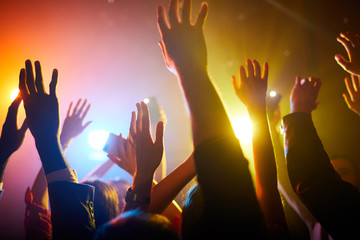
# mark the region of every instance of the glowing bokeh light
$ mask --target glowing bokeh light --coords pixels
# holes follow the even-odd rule
[[[236,117],[235,118],[232,122],[232,126],[236,136],[239,140],[241,144],[251,144],[252,140],[252,124],[250,119],[249,116],[245,115],[244,116],[240,116]]]
[[[11,96],[10,97],[12,102],[16,97],[17,97],[20,91],[18,88],[16,89],[15,89],[11,92]]]
[[[108,131],[104,130],[94,130],[89,133],[89,135],[88,140],[91,147],[97,150],[102,150],[108,138],[110,133]]]
[[[150,99],[148,98],[144,98],[143,101],[146,105],[147,104],[150,102]]]
[[[269,94],[270,96],[271,97],[275,97],[277,95],[276,91],[272,90],[272,92],[271,90]]]

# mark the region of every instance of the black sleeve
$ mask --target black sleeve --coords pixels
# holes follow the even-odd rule
[[[351,239],[351,236],[356,236],[359,234],[357,229],[360,225],[360,194],[358,190],[350,184],[343,181],[334,169],[317,133],[310,115],[303,113],[294,113],[284,117],[283,121],[285,133],[285,151],[289,176],[291,182],[294,189],[313,215],[333,238],[338,239]]]
[[[94,187],[85,184],[81,184],[62,181],[50,183],[48,186],[49,190],[49,196],[51,208],[51,215],[53,234],[53,239],[92,239],[95,232],[94,205]]]
[[[196,147],[194,155],[198,176],[198,181],[202,191],[204,200],[204,210],[200,226],[204,226],[204,232],[214,236],[227,233],[230,236],[234,236],[240,233],[244,236],[250,235],[254,239],[263,239],[266,235],[266,231],[263,217],[255,192],[248,166],[248,162],[245,158],[240,147],[239,142],[233,135],[210,139]]]

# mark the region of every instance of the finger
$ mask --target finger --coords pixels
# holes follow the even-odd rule
[[[239,81],[239,87],[241,87],[241,86],[244,80],[245,81],[247,78],[246,71],[244,66],[240,66],[239,71],[240,81],[239,79],[240,83]]]
[[[150,120],[149,111],[147,106],[148,105],[143,102],[141,102],[142,112],[143,112],[142,123],[142,131],[147,134],[148,132],[150,135]]]
[[[121,133],[119,140],[119,157],[122,158],[122,157],[126,152],[125,146],[125,142],[122,136],[122,135]]]
[[[345,70],[348,71],[350,67],[350,62],[343,57],[342,55],[338,54],[336,56],[335,54],[335,59],[340,66]]]
[[[77,112],[78,116],[79,115],[82,113],[87,102],[87,99],[85,99],[85,100],[82,104],[80,108]]]
[[[345,101],[345,103],[346,103],[348,108],[351,109],[352,107],[352,103],[351,98],[348,93],[343,93],[342,95]]]
[[[207,15],[208,11],[208,7],[207,3],[203,3],[197,16],[195,22],[195,26],[199,28],[203,29]]]
[[[321,82],[320,79],[316,78],[314,78],[313,81],[314,81],[314,85],[313,85],[315,89],[315,93],[317,97],[318,94],[321,86]]]
[[[157,23],[159,30],[162,35],[167,32],[170,28],[170,27],[167,20],[165,9],[163,5],[160,5],[157,10]]]
[[[254,76],[257,77],[261,77],[261,69],[259,64],[256,60],[252,60],[254,61],[252,62],[254,67]]]
[[[131,119],[129,131],[129,137],[130,135],[133,142],[134,143],[136,132],[136,113],[137,112],[133,111],[131,117]]]
[[[137,112],[136,127],[136,133],[138,136],[141,132],[142,128],[141,129],[142,119],[142,111],[141,107],[139,103],[136,104],[137,110],[138,114]]]
[[[265,62],[264,65],[264,70],[262,78],[263,81],[264,79],[267,83],[268,77],[268,75],[269,67],[267,62]]]
[[[182,14],[182,23],[186,24],[187,25],[191,23],[191,18],[190,20],[191,14],[191,0],[185,0],[183,1]]]
[[[51,96],[55,96],[56,98],[56,89],[58,78],[58,70],[56,69],[53,70],[52,79],[49,86],[50,90],[50,94]]]
[[[254,77],[254,68],[253,64],[250,59],[247,59],[246,63],[248,71],[248,78]]]
[[[72,115],[76,115],[78,113],[78,109],[82,99],[80,98],[77,102],[72,113]]]
[[[296,76],[295,82],[295,86],[300,86],[301,82],[300,83],[301,77],[300,76]]]
[[[83,114],[81,115],[80,119],[83,120],[84,120],[88,113],[91,107],[91,103],[90,105],[89,103],[85,110]]]
[[[26,60],[25,64],[26,72],[26,83],[30,94],[32,94],[36,93],[36,89],[35,87],[33,71],[32,64],[30,60]]]
[[[155,142],[154,144],[159,147],[163,147],[163,140],[164,128],[164,124],[161,120],[160,123],[159,121],[156,127],[156,137]]]
[[[74,101],[72,101],[69,106],[66,117],[70,117],[70,113],[72,108],[73,102]]]
[[[23,67],[20,71],[19,78],[19,85],[20,95],[21,95],[23,99],[27,97],[29,94],[26,83],[26,71]]]
[[[82,126],[82,131],[83,131],[93,122],[91,121],[87,121],[89,122],[85,123],[83,127]]]
[[[237,92],[238,94],[239,88],[240,90],[240,85],[236,77],[237,76],[232,76],[232,84],[236,94]]]
[[[348,92],[352,99],[353,99],[353,97],[355,94],[355,90],[352,84],[352,83],[348,77],[346,77],[345,80],[345,84]]]
[[[357,43],[358,43],[357,39],[356,39],[355,35],[348,31],[346,34],[341,33],[340,35],[347,40],[352,44],[352,47],[359,47]]]
[[[353,47],[351,43],[344,38],[342,37],[338,37],[337,40],[339,42],[343,45],[346,50],[349,55]]]
[[[25,120],[24,120],[22,125],[20,129],[19,130],[19,131],[21,135],[25,135],[25,133],[28,128],[28,123],[26,117]]]
[[[35,61],[35,71],[36,75],[35,82],[36,88],[38,93],[45,93],[44,91],[44,87],[42,75],[40,62],[39,61]]]
[[[359,90],[360,85],[359,84],[359,78],[355,75],[352,74],[351,76],[352,80],[352,83],[355,91],[358,92]]]
[[[171,28],[172,28],[177,25],[178,25],[180,21],[179,20],[179,15],[178,0],[170,0],[169,12],[169,16],[170,24]]]

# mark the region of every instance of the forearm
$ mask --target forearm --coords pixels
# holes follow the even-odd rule
[[[110,159],[109,159],[104,162],[100,164],[93,169],[84,177],[83,181],[86,181],[92,178],[102,178],[112,167],[115,163]]]
[[[200,68],[198,69],[185,69],[180,72],[179,77],[183,92],[188,104],[192,123],[193,139],[195,147],[202,142],[213,137],[234,133],[224,107],[205,69]]]
[[[35,203],[44,207],[47,209],[49,209],[48,204],[48,193],[47,182],[45,174],[43,168],[41,168],[38,173],[32,187],[31,191],[33,195],[33,200]]]
[[[3,178],[5,170],[9,157],[9,155],[0,150],[0,182],[4,181],[3,180]]]
[[[45,174],[47,175],[52,172],[59,170],[68,168],[69,170],[69,167],[63,155],[60,144],[59,140],[57,137],[53,137],[48,139],[43,140],[39,140],[35,139],[37,149],[40,156]]]
[[[153,182],[153,177],[154,173],[152,174],[148,174],[135,173],[135,175],[133,179],[133,184],[131,188],[131,193],[137,195],[136,199],[132,199],[128,200],[125,198],[126,199],[126,203],[124,208],[124,212],[127,211],[134,209],[139,208],[143,211],[146,212],[148,211],[148,206],[149,204],[142,200],[146,199],[150,199],[151,195],[151,190]],[[139,198],[143,199],[140,201],[137,199],[141,199]]]
[[[195,163],[194,165],[193,153],[187,160],[178,167],[164,179],[157,184],[157,185],[152,188],[151,196],[152,200],[148,208],[149,212],[158,213],[162,213],[171,203],[176,196],[185,186],[196,174]]]

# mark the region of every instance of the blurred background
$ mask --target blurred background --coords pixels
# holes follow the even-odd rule
[[[71,167],[77,170],[80,180],[92,169],[107,158],[105,154],[90,147],[88,138],[91,131],[99,129],[127,136],[131,113],[135,109],[135,103],[147,97],[155,97],[168,118],[165,133],[165,144],[168,174],[192,152],[190,121],[176,77],[167,70],[157,43],[160,39],[156,23],[156,9],[159,4],[169,5],[167,0],[0,0],[0,124],[4,122],[12,91],[17,88],[19,72],[26,59],[41,61],[45,85],[49,84],[53,67],[59,69],[58,95],[62,120],[71,101],[76,101],[80,98],[87,100],[93,105],[86,119],[94,121],[81,135],[72,142],[66,153],[66,157]],[[280,106],[282,115],[289,113],[289,96],[296,75],[318,77],[323,81],[319,97],[320,103],[313,116],[318,132],[329,155],[346,154],[359,161],[358,147],[360,143],[360,118],[348,109],[342,97],[345,91],[344,78],[347,74],[338,66],[334,59],[336,53],[346,54],[345,49],[335,40],[339,33],[350,30],[359,34],[359,17],[355,0],[292,0],[208,0],[209,12],[205,27],[209,64],[209,73],[224,102],[237,135],[240,139],[246,155],[251,162],[251,133],[245,108],[236,97],[232,89],[231,76],[238,74],[238,68],[248,58],[270,63],[269,90],[274,90],[283,96]],[[24,237],[23,220],[25,209],[24,198],[26,187],[31,186],[41,164],[31,135],[28,131],[23,146],[10,159],[4,177],[4,193],[0,203],[0,239],[20,239]],[[116,177],[124,178],[131,182],[130,176],[116,166],[104,177],[108,179]],[[193,18],[201,4],[201,0],[193,0]],[[24,118],[24,111],[21,107],[19,118],[20,123]],[[182,192],[185,196],[188,187]]]

